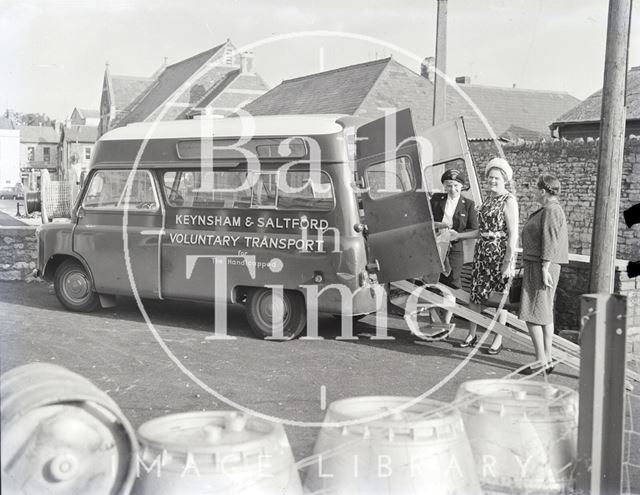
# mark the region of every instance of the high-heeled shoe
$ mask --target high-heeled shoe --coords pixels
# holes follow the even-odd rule
[[[477,335],[474,335],[471,340],[468,341],[466,340],[460,343],[459,342],[459,347],[462,348],[474,347],[477,343],[478,339]]]
[[[530,365],[518,371],[519,374],[526,375],[531,375],[541,373],[545,375],[549,375],[553,373],[554,367],[553,365],[543,366],[538,366]]]
[[[530,365],[518,371],[519,374],[528,376],[531,375],[536,374],[540,372],[544,372],[544,368],[541,366],[536,366]]]
[[[489,347],[486,351],[487,354],[491,355],[495,355],[499,354],[502,350],[503,349],[503,345],[501,343],[497,348]]]

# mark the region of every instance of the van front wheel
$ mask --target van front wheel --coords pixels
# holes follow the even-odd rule
[[[68,259],[61,263],[55,273],[54,282],[55,294],[62,305],[69,310],[79,312],[90,312],[96,309],[99,304],[99,296],[92,289],[92,283],[83,266],[76,260]]]
[[[251,329],[258,337],[287,340],[297,337],[303,330],[306,324],[306,308],[304,296],[300,292],[291,290],[284,290],[279,294],[270,289],[253,289],[247,294],[246,305],[247,318]],[[280,317],[282,321],[282,328],[277,328]]]

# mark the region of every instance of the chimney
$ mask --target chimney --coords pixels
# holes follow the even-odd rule
[[[460,76],[455,78],[455,82],[458,84],[470,84],[470,77],[468,76]]]
[[[421,76],[427,78],[430,82],[434,82],[435,78],[435,57],[425,57],[421,64]]]
[[[247,52],[243,52],[240,56],[241,73],[245,74],[248,73],[253,73],[254,54],[248,50]]]

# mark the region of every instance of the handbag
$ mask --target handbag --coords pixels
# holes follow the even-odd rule
[[[512,278],[510,285],[508,285],[504,292],[492,291],[485,302],[485,305],[490,307],[497,308],[504,302],[503,309],[510,310],[517,310],[520,304],[523,279],[522,268],[520,268]]]
[[[508,298],[510,304],[518,304],[521,302],[521,298],[523,283],[523,276],[522,269],[521,267],[511,280],[511,284],[509,288],[509,294]]]

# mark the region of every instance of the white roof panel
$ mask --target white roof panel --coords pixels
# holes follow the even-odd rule
[[[302,136],[333,134],[339,132],[343,129],[342,125],[336,122],[340,118],[345,116],[340,114],[324,114],[322,115],[288,115],[222,118],[216,118],[204,117],[191,120],[163,121],[148,123],[136,123],[112,130],[104,135],[100,140],[134,140],[176,138],[197,138],[205,136],[210,137],[212,130],[214,138],[237,137]]]

